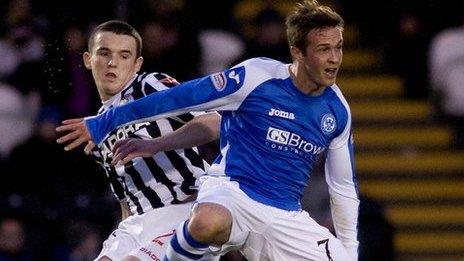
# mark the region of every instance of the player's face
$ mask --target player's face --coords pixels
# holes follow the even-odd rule
[[[306,83],[312,90],[322,90],[326,87],[335,83],[336,77],[342,61],[343,52],[342,51],[343,40],[342,33],[342,28],[338,27],[328,27],[311,30],[306,36],[308,45],[302,54],[300,51],[296,56],[300,65],[299,72],[305,74]]]
[[[84,62],[87,68],[91,70],[100,96],[103,101],[107,100],[122,90],[125,86],[135,75],[139,71],[143,61],[143,57],[137,57],[136,40],[132,37],[128,35],[122,35],[109,32],[100,32],[95,35],[93,48],[88,52],[84,53]]]

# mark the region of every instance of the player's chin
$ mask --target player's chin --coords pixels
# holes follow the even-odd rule
[[[111,93],[116,94],[124,87],[122,82],[118,81],[114,81],[110,82],[107,82],[106,86]]]
[[[335,82],[336,78],[332,78],[334,79],[324,79],[323,82],[322,86],[333,86],[331,85],[335,84]]]
[[[337,74],[332,74],[334,75],[331,75],[327,77],[326,78],[325,80],[332,85],[333,84],[335,83],[337,78]]]

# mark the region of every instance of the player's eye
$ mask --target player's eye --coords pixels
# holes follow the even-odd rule
[[[119,53],[121,58],[125,60],[130,58],[131,57],[131,53],[129,52],[123,52]]]

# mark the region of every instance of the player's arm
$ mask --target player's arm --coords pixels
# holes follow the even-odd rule
[[[120,140],[116,142],[113,148],[113,156],[114,154],[112,165],[120,161],[121,164],[125,164],[136,157],[148,157],[153,155],[160,151],[166,151],[178,149],[188,148],[205,144],[219,138],[220,121],[221,117],[218,113],[213,112],[211,113],[203,114],[196,117],[188,122],[183,126],[175,131],[151,140],[133,139],[135,138]]]
[[[245,66],[238,66],[223,72],[186,82],[170,89],[157,92],[122,106],[111,109],[97,116],[80,119],[73,119],[64,121],[62,126],[57,127],[57,131],[68,133],[56,140],[59,143],[70,143],[64,148],[68,150],[72,149],[87,141],[92,140],[98,144],[113,130],[121,126],[134,123],[151,121],[177,115],[191,111],[237,110],[243,101],[252,90],[258,86],[255,82],[262,81],[267,76],[264,74],[246,78],[245,71]]]
[[[191,111],[229,110],[233,110],[237,109],[245,97],[243,88],[242,88],[245,75],[245,67],[240,67],[224,71],[224,72],[183,83],[170,89],[154,93],[133,102],[108,110],[104,113],[97,116],[85,118],[85,123],[92,140],[97,144],[101,142],[108,133],[120,126],[128,124],[132,124],[140,122],[146,122],[177,115]]]
[[[354,170],[353,143],[350,124],[349,122],[343,133],[332,142],[328,151],[325,166],[326,179],[329,189],[332,217],[337,237],[343,244],[353,260],[357,260],[358,254],[358,247],[359,243],[357,237],[358,232],[357,227],[359,207],[359,202],[356,179]]]

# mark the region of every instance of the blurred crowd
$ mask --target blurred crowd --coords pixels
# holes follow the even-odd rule
[[[95,25],[111,19],[126,20],[142,34],[144,63],[142,70],[164,72],[182,81],[221,70],[247,58],[263,56],[291,62],[285,36],[284,16],[294,1],[276,0],[222,0],[220,4],[212,0],[195,1],[191,0],[71,0],[58,2],[31,0],[7,0],[0,3],[0,128],[0,177],[0,260],[90,260],[99,252],[102,240],[113,228],[120,217],[119,206],[109,189],[105,176],[98,166],[80,150],[66,153],[56,142],[55,127],[65,118],[94,115],[101,105],[91,75],[83,65],[82,55],[87,49],[87,37]],[[359,46],[378,50],[384,55],[385,66],[382,72],[400,75],[406,83],[405,97],[409,99],[429,99],[433,102],[436,114],[434,119],[450,121],[459,130],[455,133],[464,133],[464,87],[460,84],[464,74],[464,27],[463,2],[438,0],[322,1],[332,6],[343,15],[347,24],[354,25],[361,31]],[[324,181],[321,175],[315,174],[310,186],[311,194],[305,197],[305,205],[319,222],[331,227],[327,193],[321,185]],[[367,200],[362,203],[366,210],[360,219],[381,221],[386,231],[383,236],[391,242],[391,226],[382,218],[381,207]],[[217,152],[214,143],[204,149],[205,156],[211,160]],[[460,136],[460,145],[464,148],[464,138]]]

